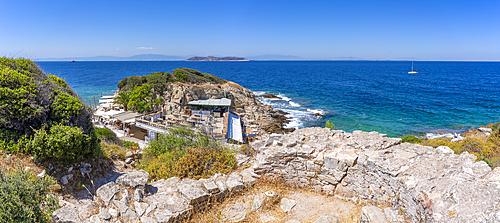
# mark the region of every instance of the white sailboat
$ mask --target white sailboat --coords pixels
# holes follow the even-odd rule
[[[413,70],[413,59],[412,62],[412,71],[408,72],[408,74],[417,74],[419,73],[415,70]]]

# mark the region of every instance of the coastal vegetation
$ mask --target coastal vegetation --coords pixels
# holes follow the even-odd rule
[[[58,208],[58,199],[50,192],[50,186],[54,184],[55,180],[51,177],[47,176],[40,178],[33,175],[30,170],[24,170],[20,168],[13,170],[0,170],[0,222],[50,222],[50,217],[54,211]]]
[[[224,84],[226,81],[213,75],[201,72],[197,70],[186,68],[176,68],[173,73],[167,72],[155,72],[148,75],[127,77],[118,82],[117,86],[118,86],[120,92],[115,100],[115,103],[122,105],[125,110],[131,109],[142,113],[145,112],[150,112],[156,108],[162,101],[162,97],[164,93],[168,88],[170,83],[177,82],[192,84],[203,83]]]
[[[411,143],[420,143],[423,141],[417,137],[413,135],[405,135],[407,136],[403,136],[402,139],[402,143],[408,142]]]
[[[335,126],[332,122],[328,121],[326,121],[325,126],[325,127],[330,129],[333,130],[334,130]]]
[[[477,161],[483,161],[492,167],[496,167],[500,166],[500,122],[495,124],[490,124],[486,127],[493,129],[489,136],[482,134],[481,135],[477,129],[472,129],[464,133],[465,140],[453,142],[448,138],[426,139],[420,139],[412,135],[407,135],[402,138],[402,142],[415,143],[436,148],[440,146],[446,146],[452,149],[456,154],[460,154],[466,152],[473,154],[477,157]]]
[[[213,139],[207,136],[189,129],[183,128],[169,130],[169,133],[161,135],[147,147],[145,156],[137,168],[146,170],[150,175],[151,179],[164,179],[175,176],[182,177],[187,177],[196,179],[209,177],[216,173],[220,173],[225,174],[230,172],[236,164],[234,153],[229,149],[224,147],[219,143]]]
[[[3,57],[0,60],[0,105],[0,149],[13,153],[27,153],[33,155],[38,159],[58,159],[76,161],[96,156],[99,152],[99,140],[96,135],[90,119],[92,112],[90,108],[82,103],[78,96],[63,79],[52,75],[47,75],[34,63],[27,59],[14,59]]]

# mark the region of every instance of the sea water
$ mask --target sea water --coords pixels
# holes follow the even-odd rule
[[[414,67],[419,73],[410,76],[411,62],[407,61],[260,61],[238,62],[197,62],[175,61],[128,61],[126,62],[36,62],[44,71],[64,78],[87,104],[94,103],[94,95],[97,101],[101,94],[108,95],[117,90],[116,84],[125,77],[136,75],[145,75],[158,71],[170,71],[180,67],[193,68],[237,83],[254,91],[256,95],[271,93],[282,99],[259,99],[264,103],[287,112],[291,120],[287,127],[300,128],[318,126],[323,127],[327,120],[335,124],[336,128],[350,132],[354,130],[377,131],[393,137],[409,134],[418,134],[461,133],[470,128],[500,121],[500,62],[414,62]],[[312,116],[317,113],[325,116]]]

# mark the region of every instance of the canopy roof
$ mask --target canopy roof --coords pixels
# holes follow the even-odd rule
[[[109,96],[103,96],[100,98],[105,99],[109,99],[117,97],[115,96],[117,95],[113,95]]]
[[[131,119],[133,119],[138,116],[142,114],[139,113],[130,111],[126,111],[118,114],[112,115],[112,117],[123,122],[126,120]]]
[[[99,103],[109,103],[114,102],[114,99],[101,99],[100,98]]]
[[[191,101],[187,104],[190,105],[209,106],[231,106],[231,100],[227,98],[219,98],[221,99],[216,99],[198,100]]]

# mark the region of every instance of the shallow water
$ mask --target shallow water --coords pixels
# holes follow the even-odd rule
[[[407,134],[422,134],[432,132],[462,132],[469,128],[496,122],[500,122],[500,62],[422,62],[416,61],[414,65],[419,74],[411,75],[407,73],[411,68],[411,62],[397,61],[261,61],[239,62],[206,62],[160,61],[158,62],[36,62],[46,72],[65,78],[72,88],[88,103],[95,95],[97,100],[101,93],[110,94],[117,89],[116,85],[121,79],[134,75],[144,75],[157,71],[170,71],[179,67],[193,68],[237,83],[252,90],[257,94],[272,93],[279,96],[284,100],[261,99],[267,104],[290,113],[291,121],[288,127],[297,127],[324,126],[325,120],[330,120],[340,129],[348,131],[359,130],[384,132],[391,136],[399,136]],[[311,116],[316,112],[326,115],[322,117]]]

